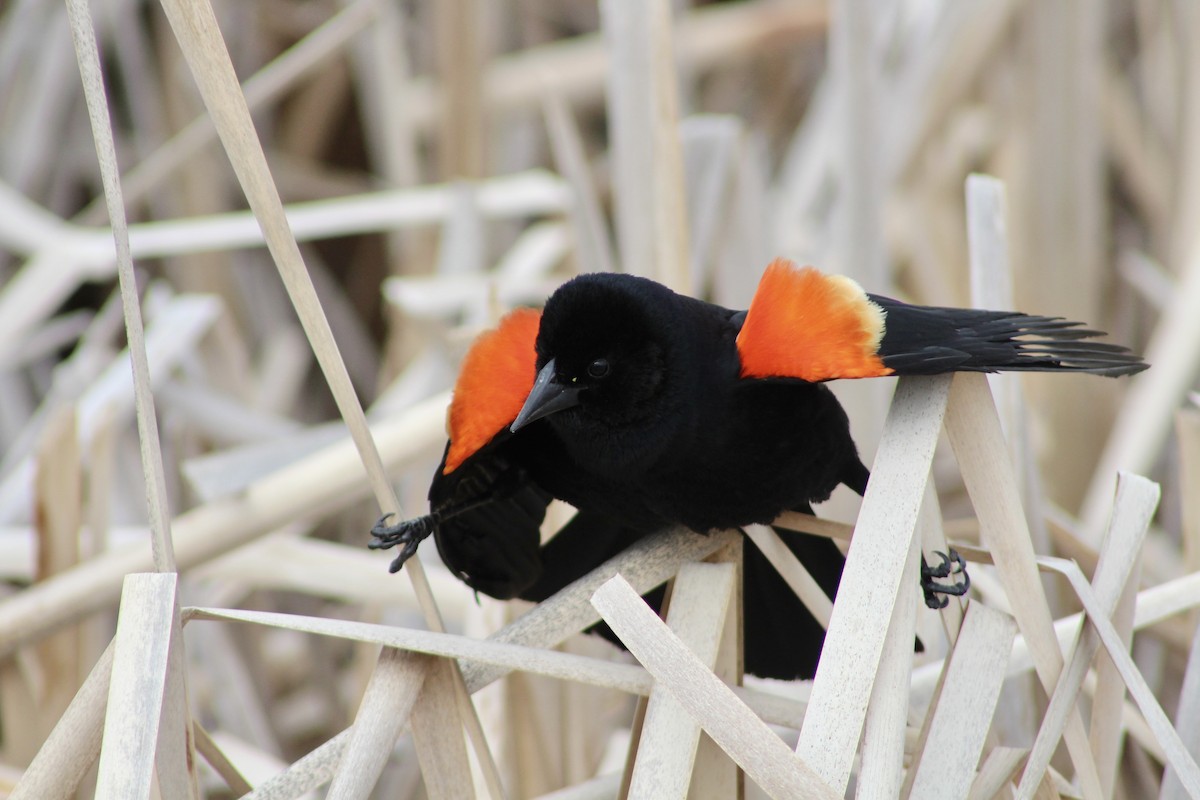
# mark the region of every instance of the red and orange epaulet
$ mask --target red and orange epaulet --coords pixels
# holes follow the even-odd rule
[[[793,262],[778,258],[765,269],[737,339],[742,378],[788,377],[814,382],[843,378],[877,377],[893,373],[883,363],[878,353],[885,326],[885,313],[851,278],[824,275],[813,267],[798,268]]]
[[[490,442],[494,437],[515,420],[534,383],[536,370],[535,342],[540,322],[540,312],[533,309],[518,309],[506,315],[496,329],[484,332],[475,340],[464,359],[450,405],[448,422],[450,442],[443,473],[448,474]]]

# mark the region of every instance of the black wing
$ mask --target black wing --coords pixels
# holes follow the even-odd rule
[[[449,474],[444,474],[445,452],[430,487],[430,514],[387,526],[385,516],[372,529],[371,549],[401,548],[389,569],[394,573],[416,552],[420,542],[432,534],[444,563],[460,579],[473,588],[498,599],[511,599],[526,590],[541,576],[540,529],[551,495],[540,488],[511,458],[504,444],[513,436],[506,429]]]
[[[439,465],[429,491],[432,515],[438,517],[433,536],[442,560],[455,575],[473,588],[498,599],[509,599],[520,595],[542,575],[540,528],[552,497],[531,480],[525,471],[511,460],[502,444],[513,435],[505,431],[447,476]]]
[[[1059,317],[1032,316],[1020,313],[911,305],[881,296],[868,296],[886,312],[886,324],[879,351],[884,364],[899,374],[935,374],[953,371],[1066,371],[1112,376],[1133,374],[1148,368],[1141,358],[1123,346],[1089,340],[1105,334]]]

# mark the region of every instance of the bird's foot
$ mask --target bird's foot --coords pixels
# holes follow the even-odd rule
[[[433,514],[399,522],[395,525],[390,526],[385,523],[392,514],[384,514],[371,529],[372,540],[368,544],[369,549],[387,549],[399,545],[401,549],[389,566],[389,572],[394,573],[400,570],[404,563],[416,553],[420,543],[433,532],[437,522]]]
[[[964,596],[970,589],[970,578],[966,570],[966,564],[961,555],[951,548],[948,555],[939,551],[934,551],[941,559],[941,563],[934,567],[930,567],[922,555],[921,572],[921,586],[927,608],[936,609],[945,608],[948,603],[948,597],[938,597],[938,595]],[[948,584],[938,583],[937,579],[949,578],[954,576],[961,576],[961,580],[955,580]]]

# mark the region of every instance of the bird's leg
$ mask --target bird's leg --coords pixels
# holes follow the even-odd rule
[[[935,610],[943,608],[948,604],[948,598],[936,595],[946,595],[963,596],[969,591],[970,581],[965,562],[955,550],[951,548],[948,555],[939,551],[934,551],[942,560],[935,568],[928,565],[923,555],[921,559],[921,585],[927,607]],[[960,575],[961,579],[948,584],[937,583],[937,579]]]
[[[390,526],[385,523],[392,514],[383,514],[371,529],[372,540],[368,544],[369,549],[388,549],[398,545],[402,548],[389,566],[389,572],[395,573],[415,554],[420,543],[435,531],[440,523],[492,501],[493,497],[486,496],[456,504],[443,506],[433,510],[430,514],[401,522]]]
[[[428,515],[409,520],[405,520],[390,526],[385,523],[392,514],[383,514],[371,529],[372,540],[368,544],[369,549],[387,549],[400,544],[402,548],[389,566],[389,572],[396,573],[408,559],[415,554],[420,543],[434,531],[443,517],[439,512],[435,511]]]

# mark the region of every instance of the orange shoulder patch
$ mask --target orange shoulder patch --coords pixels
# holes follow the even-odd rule
[[[533,309],[518,309],[507,314],[496,329],[482,333],[472,345],[465,358],[454,390],[449,412],[450,445],[443,473],[449,474],[515,420],[534,383],[536,370],[535,342],[540,323],[540,312]]]
[[[797,268],[795,263],[777,258],[768,266],[761,279],[737,340],[742,378],[791,377],[813,382],[842,378],[876,377],[891,374],[892,370],[885,366],[877,353],[885,326],[885,314],[882,308],[871,301],[857,283],[843,276],[827,276],[812,267]]]

